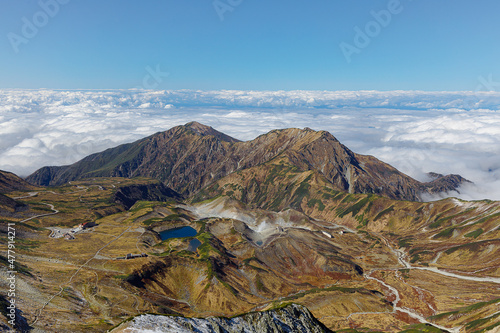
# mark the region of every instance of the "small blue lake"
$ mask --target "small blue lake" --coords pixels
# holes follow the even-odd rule
[[[201,245],[201,241],[195,238],[190,241],[190,242],[187,250],[191,252],[195,252],[200,245]]]
[[[187,226],[184,227],[176,228],[163,231],[159,233],[162,240],[166,240],[171,238],[175,238],[190,237],[196,236],[197,232],[194,228]]]

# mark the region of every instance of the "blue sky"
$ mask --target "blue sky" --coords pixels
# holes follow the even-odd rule
[[[63,0],[54,16],[44,15],[42,3],[50,3],[59,0],[0,0],[0,88],[121,89],[141,86],[150,69],[158,68],[170,75],[161,77],[153,86],[158,89],[325,90],[437,90],[449,91],[476,89],[479,76],[500,77],[500,19],[500,2],[493,0],[477,2],[461,0],[402,0],[387,24],[372,33],[369,44],[352,54],[350,64],[345,58],[339,45],[343,42],[355,46],[355,26],[363,30],[375,20],[371,12],[386,10],[398,0],[371,1],[349,0],[272,0],[219,0],[232,8],[219,17],[212,0],[140,0]],[[31,24],[38,20],[38,31],[30,35],[22,34],[26,20]],[[23,42],[14,47],[12,39],[23,38]]]

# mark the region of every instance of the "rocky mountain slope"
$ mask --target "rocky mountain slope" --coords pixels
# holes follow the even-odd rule
[[[34,186],[28,183],[21,178],[14,174],[9,172],[0,170],[0,216],[9,215],[21,209],[27,208],[26,205],[11,198],[3,194],[8,193],[15,191],[26,191],[34,189]]]
[[[183,202],[138,201],[127,211],[111,200],[121,186],[131,190],[126,195],[143,192],[137,189],[157,182],[151,179],[137,178],[91,178],[44,190],[38,190],[38,194],[15,193],[41,214],[31,219],[9,217],[4,220],[16,222],[16,253],[19,259],[17,283],[21,309],[30,325],[41,331],[54,332],[104,332],[132,317],[146,313],[182,315],[172,325],[191,323],[203,327],[207,321],[187,318],[227,317],[275,309],[293,302],[305,307],[330,330],[345,332],[377,331],[382,332],[487,332],[500,326],[498,307],[500,300],[500,203],[485,200],[469,202],[451,198],[433,202],[399,201],[372,194],[354,194],[339,190],[318,170],[301,170],[282,155],[262,164],[232,173],[200,191],[198,197]],[[73,239],[50,237],[55,229],[68,228],[89,221],[98,223],[94,230],[76,233]],[[157,233],[172,232],[181,227],[196,229],[196,235],[161,239]],[[252,324],[263,318],[261,329],[278,323],[265,312],[252,317]],[[6,232],[0,232],[0,244],[6,249],[8,240]],[[0,267],[8,268],[6,250],[0,256]],[[148,254],[124,261],[115,259],[130,254]],[[0,286],[7,287],[6,275],[0,274]],[[221,330],[239,326],[211,326]],[[225,319],[217,319],[217,325],[227,325]],[[148,323],[156,326],[156,317]]]
[[[116,203],[120,204],[128,210],[138,201],[142,200],[163,202],[180,200],[183,198],[180,194],[161,183],[154,183],[152,184],[122,186],[115,193],[112,200]]]
[[[21,203],[14,200],[6,195],[0,194],[0,216],[3,215],[16,212],[19,209],[25,207],[25,205]]]
[[[26,181],[14,174],[10,172],[0,170],[0,193],[8,193],[14,191],[24,191],[29,190],[35,188],[30,184],[26,182]]]
[[[258,333],[265,332],[272,333],[287,332],[320,333],[333,332],[312,316],[306,307],[295,304],[291,304],[284,307],[272,310],[251,313],[231,318],[219,317],[211,317],[204,319],[167,316],[147,315],[141,315],[111,331],[113,333],[127,332],[132,333],[148,330],[160,333],[215,333],[219,332],[232,333],[238,333],[242,332],[251,333]]]
[[[31,183],[38,185],[60,185],[69,181],[90,177],[111,176],[130,177],[143,176],[157,179],[183,195],[190,196],[197,193],[202,189],[231,174],[257,167],[276,159],[286,160],[289,165],[300,171],[314,171],[323,176],[335,189],[352,193],[374,193],[394,199],[421,201],[421,194],[455,190],[465,180],[457,175],[443,176],[428,183],[422,183],[400,172],[391,166],[371,156],[356,154],[340,143],[336,138],[326,131],[314,131],[310,129],[294,129],[274,130],[251,141],[241,142],[202,124],[192,122],[151,136],[133,143],[123,145],[89,156],[74,164],[67,166],[41,168],[26,179]]]

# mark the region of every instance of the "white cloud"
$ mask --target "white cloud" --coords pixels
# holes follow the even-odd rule
[[[171,91],[116,90],[102,91],[4,90],[0,90],[0,169],[9,170],[24,176],[45,165],[59,165],[72,163],[87,155],[195,120],[206,124],[242,140],[248,140],[275,128],[295,127],[328,130],[355,152],[374,155],[417,179],[426,180],[425,172],[458,173],[476,183],[463,187],[461,196],[468,199],[500,199],[500,93],[493,92],[349,91],[193,91],[189,90]]]

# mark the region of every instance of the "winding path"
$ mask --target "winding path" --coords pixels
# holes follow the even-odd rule
[[[64,291],[64,287],[69,285],[72,281],[75,276],[92,260],[97,258],[102,250],[120,238],[120,237],[131,229],[130,226],[121,233],[98,250],[97,250],[95,254],[84,263],[78,267],[76,271],[71,276],[67,282],[59,286],[60,290],[49,299],[38,311],[31,325],[35,324],[41,316],[45,308],[55,297],[60,296],[63,291]],[[49,206],[53,212],[51,213],[37,215],[26,219],[17,223],[21,223],[26,222],[35,218],[53,215],[60,213],[55,208],[53,204],[43,203],[42,204]],[[90,187],[77,186],[81,190],[70,192],[62,193],[58,193],[51,191],[42,191],[58,195],[72,194],[85,191]],[[13,199],[21,199],[26,198],[33,197],[39,194],[39,192],[30,192],[27,196],[17,197]],[[102,186],[92,185],[93,186],[98,186],[102,190],[103,190]],[[81,201],[81,195],[80,198]]]
[[[370,276],[371,272],[364,277],[367,279],[376,281],[384,286],[390,290],[394,294],[396,298],[393,303],[393,311],[390,313],[394,313],[398,311],[408,314],[411,317],[425,324],[429,324],[442,330],[447,331],[454,333],[460,333],[461,327],[450,328],[442,326],[438,324],[431,322],[427,321],[425,317],[407,308],[399,307],[398,304],[400,300],[400,295],[398,290],[383,281],[376,278]],[[348,319],[354,314],[370,314],[368,313],[352,313],[346,318]]]
[[[453,273],[434,267],[417,267],[413,266],[406,260],[406,256],[403,251],[394,249],[387,240],[387,239],[382,236],[377,234],[384,242],[387,247],[396,255],[400,264],[407,269],[420,270],[428,271],[445,276],[470,281],[495,283],[500,284],[500,278],[492,277],[480,277],[461,275]],[[440,329],[456,333],[460,332],[462,327],[449,328],[438,325],[438,324],[427,321],[424,317],[408,309],[397,306],[400,300],[400,296],[398,290],[383,281],[370,276],[371,272],[364,277],[367,279],[374,280],[386,287],[394,294],[396,298],[394,302],[393,312],[398,311],[403,312],[423,323],[432,325]],[[351,313],[348,318],[352,315]]]
[[[393,302],[393,310],[390,312],[357,312],[351,313],[344,319],[349,320],[354,315],[362,315],[379,314],[396,313],[396,311],[402,312],[424,324],[429,324],[442,330],[454,333],[459,333],[463,327],[461,326],[450,328],[431,322],[421,315],[415,312],[414,310],[398,306],[401,299],[399,292],[396,288],[381,280],[371,276],[374,271],[385,270],[398,270],[396,269],[375,269],[364,275],[365,279],[375,281],[382,285],[389,290],[395,296],[395,300]],[[400,265],[407,269],[420,270],[428,271],[445,276],[463,280],[478,282],[495,283],[500,284],[500,278],[492,277],[479,277],[456,274],[434,267],[419,267],[413,266],[406,260],[406,256],[403,251],[394,249],[390,244],[386,238],[379,234],[374,234],[382,240],[385,244],[397,258]],[[320,319],[330,317],[330,316],[320,318]]]
[[[405,258],[406,256],[403,251],[399,250],[395,250],[383,236],[377,234],[377,236],[383,239],[387,247],[397,256],[399,263],[403,266],[408,269],[412,269],[429,271],[435,273],[449,277],[465,280],[479,282],[484,282],[495,283],[500,284],[500,278],[492,277],[479,277],[463,275],[458,274],[449,272],[435,267],[422,267],[412,266]]]
[[[18,222],[15,223],[23,223],[36,218],[47,216],[54,215],[59,213],[59,210],[56,210],[54,206],[55,205],[45,203],[41,203],[48,206],[54,212],[50,213],[42,214],[33,216],[31,217]]]

